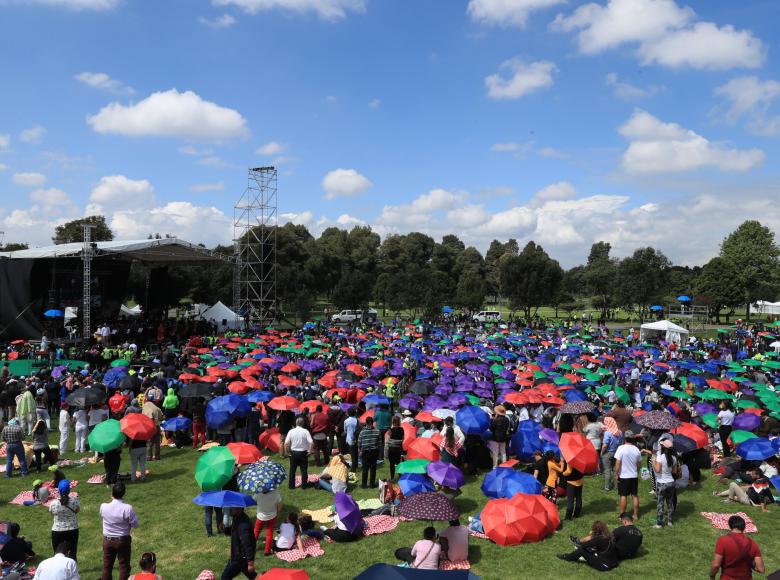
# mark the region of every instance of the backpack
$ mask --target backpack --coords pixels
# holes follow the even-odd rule
[[[672,477],[676,480],[680,479],[682,475],[682,470],[681,465],[679,461],[675,459],[674,462],[673,466],[671,470]]]

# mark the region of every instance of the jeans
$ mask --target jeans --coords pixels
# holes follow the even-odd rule
[[[131,482],[137,482],[137,466],[140,466],[141,479],[144,480],[146,477],[146,471],[147,451],[146,447],[130,448],[131,470]]]
[[[321,439],[315,438],[313,439],[314,443],[314,448],[315,462],[317,466],[321,466],[322,464],[320,459],[320,455],[322,455],[322,460],[326,465],[328,462],[328,457],[327,452],[328,442],[326,437]]]
[[[657,514],[656,521],[656,525],[664,525],[664,512],[666,512],[666,516],[670,525],[672,522],[675,506],[676,487],[674,482],[669,483],[656,483]]]
[[[206,530],[207,536],[210,537],[213,535],[213,526],[212,524],[214,512],[216,512],[217,524],[218,529],[222,526],[223,512],[222,508],[217,508],[209,506],[205,506],[204,509],[204,526]]]
[[[288,478],[289,489],[295,489],[295,477],[296,469],[300,468],[302,480],[302,485],[300,486],[304,489],[308,487],[308,453],[305,451],[292,451],[290,457],[290,472]]]
[[[265,539],[264,552],[266,555],[271,553],[273,544],[273,536],[277,518],[274,518],[270,520],[264,520],[256,519],[254,529],[254,535],[256,542],[258,539],[261,531],[265,526]]]
[[[65,541],[69,542],[71,549],[69,557],[77,561],[77,554],[79,534],[79,529],[78,529],[63,531],[51,531],[51,538],[52,548],[56,553],[56,548],[61,542]]]
[[[22,476],[26,476],[28,473],[28,468],[23,443],[15,443],[13,444],[7,444],[6,449],[7,456],[6,459],[6,468],[5,477],[10,478],[13,472],[14,456],[18,459]]]
[[[112,574],[114,563],[118,558],[119,564],[119,580],[126,580],[129,578],[131,565],[131,549],[132,545],[130,536],[123,536],[119,538],[111,538],[103,537],[103,566],[101,580],[112,580]]]
[[[248,571],[248,563],[246,559],[239,560],[230,560],[223,571],[221,576],[221,580],[231,580],[242,573],[248,578],[253,579],[257,577],[257,573]]]
[[[49,413],[47,409],[43,408],[36,408],[36,420],[44,420],[47,430],[51,430],[51,418]]]
[[[569,520],[580,516],[582,507],[582,497],[583,485],[577,486],[567,483],[566,486],[566,497],[567,501],[566,506],[566,519]]]
[[[318,482],[319,486],[323,489],[329,492],[333,493],[333,489],[331,483],[328,481],[324,479],[320,479]]]
[[[377,461],[379,454],[379,449],[369,449],[363,451],[361,455],[362,467],[362,487],[366,488],[370,476],[370,487],[372,488],[376,487],[376,473]]]
[[[390,475],[391,479],[394,479],[397,465],[401,462],[402,456],[402,447],[389,447],[387,451],[387,455],[390,471]]]
[[[602,468],[604,476],[604,490],[612,490],[613,486],[613,470],[615,459],[615,452],[607,451],[601,457]]]

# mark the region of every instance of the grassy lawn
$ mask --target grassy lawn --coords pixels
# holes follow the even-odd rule
[[[143,551],[152,550],[158,554],[158,572],[170,580],[193,580],[201,570],[208,568],[220,574],[229,553],[229,537],[206,538],[202,521],[202,509],[190,502],[199,491],[193,477],[194,466],[199,454],[189,449],[163,448],[162,461],[150,463],[151,474],[146,483],[129,484],[126,499],[138,512],[142,527],[133,534],[133,571],[137,571],[137,560]],[[709,521],[698,515],[700,511],[747,512],[756,522],[760,533],[753,535],[762,548],[768,572],[780,568],[780,538],[776,507],[768,514],[761,514],[757,509],[725,504],[710,495],[712,491],[721,487],[709,475],[699,488],[681,494],[674,528],[654,530],[655,501],[648,493],[648,482],[641,482],[641,528],[645,536],[643,551],[637,559],[625,562],[608,576],[612,578],[706,578],[714,542],[721,532],[712,529]],[[617,495],[601,491],[602,481],[597,477],[588,477],[585,484],[583,517],[573,523],[567,523],[561,532],[540,543],[503,548],[484,540],[472,539],[470,556],[474,572],[485,579],[522,578],[592,578],[593,572],[583,564],[564,563],[555,558],[555,554],[570,550],[569,534],[584,535],[593,519],[601,519],[611,527],[617,522]],[[257,559],[257,568],[262,571],[272,567],[305,568],[314,579],[349,579],[373,563],[392,562],[396,547],[409,546],[421,535],[425,522],[401,523],[394,532],[366,538],[351,544],[323,544],[325,556],[288,565],[274,557]],[[93,580],[101,571],[101,526],[98,510],[101,502],[108,501],[109,493],[105,486],[85,484],[90,475],[102,472],[102,464],[79,468],[66,468],[67,477],[81,481],[76,489],[81,499],[79,561],[82,578]],[[6,505],[20,491],[31,489],[34,473],[26,478],[0,479],[0,518],[21,522],[23,534],[34,542],[34,548],[44,556],[50,555],[50,514],[44,508]],[[323,491],[309,490],[284,490],[285,510],[326,507],[333,496]],[[469,481],[457,502],[464,519],[478,511],[487,501],[479,489],[481,479]],[[375,496],[375,491],[354,490],[355,499]],[[129,456],[124,454],[121,472],[129,471]]]

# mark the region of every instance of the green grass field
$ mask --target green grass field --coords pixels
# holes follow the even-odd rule
[[[229,554],[229,537],[206,538],[201,508],[190,502],[199,491],[192,475],[199,453],[188,449],[163,448],[162,461],[149,463],[151,474],[145,483],[129,484],[126,499],[137,510],[142,526],[133,533],[133,571],[137,571],[137,560],[143,551],[154,550],[158,556],[158,572],[168,580],[192,580],[203,569],[211,569],[220,574]],[[648,483],[641,482],[641,528],[644,533],[644,546],[638,558],[625,562],[607,576],[613,578],[706,578],[713,546],[719,534],[699,512],[704,511],[734,512],[745,511],[756,521],[760,533],[753,535],[762,548],[768,572],[780,568],[780,538],[776,507],[767,515],[754,508],[724,504],[710,493],[722,487],[705,471],[707,477],[698,490],[688,490],[681,494],[674,528],[654,529],[655,501],[648,493]],[[482,539],[472,539],[470,557],[475,573],[487,580],[510,578],[586,578],[594,574],[586,565],[561,562],[554,555],[570,549],[569,534],[584,535],[594,519],[602,519],[612,528],[617,520],[617,495],[601,491],[602,479],[590,476],[585,483],[583,516],[542,543],[503,548]],[[313,579],[349,579],[375,562],[393,563],[393,552],[397,547],[408,546],[421,537],[425,522],[404,522],[393,532],[366,538],[351,544],[322,543],[326,555],[288,565],[274,557],[259,557],[256,563],[259,571],[274,567],[305,568]],[[101,566],[101,524],[98,512],[100,503],[110,499],[106,486],[85,484],[90,475],[103,472],[100,464],[65,470],[68,477],[81,482],[76,489],[81,499],[79,561],[82,578],[92,580],[99,577]],[[36,475],[32,472],[27,478],[0,479],[0,519],[21,522],[23,535],[32,540],[36,551],[44,557],[51,555],[50,534],[51,516],[45,508],[8,505],[8,501],[21,491],[29,490]],[[284,487],[285,511],[326,507],[333,498],[329,493],[316,490],[288,490]],[[481,478],[468,482],[457,502],[464,519],[478,512],[487,500],[480,491]],[[356,489],[353,494],[357,499],[376,496],[374,491]],[[129,472],[129,456],[124,454],[121,472]]]

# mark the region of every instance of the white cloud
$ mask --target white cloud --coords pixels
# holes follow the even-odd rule
[[[146,179],[134,180],[122,175],[103,176],[97,185],[93,188],[89,200],[93,204],[101,206],[104,211],[151,207],[156,203],[153,185]]]
[[[248,135],[247,122],[237,111],[202,99],[199,95],[191,91],[179,93],[175,88],[164,92],[156,92],[136,104],[126,105],[114,102],[101,109],[97,114],[88,116],[87,121],[94,131],[104,134],[117,134],[132,137],[141,137],[152,136],[217,141],[223,141]]]
[[[216,182],[214,183],[201,183],[190,186],[189,190],[194,193],[210,192],[215,191],[224,191],[224,182]]]
[[[0,152],[2,152],[6,150],[10,147],[11,136],[8,134],[0,134]]]
[[[105,73],[83,72],[76,75],[74,78],[80,82],[86,85],[96,89],[112,93],[118,95],[126,95],[135,93],[133,88],[116,79],[113,79]]]
[[[39,125],[38,125],[25,129],[20,132],[19,139],[20,141],[32,144],[38,144],[42,142],[43,138],[47,131],[45,128]]]
[[[529,16],[531,12],[561,4],[567,0],[469,0],[467,11],[472,20],[481,23],[491,25],[525,27]]]
[[[127,209],[115,211],[111,217],[110,224],[118,239],[134,239],[145,238],[152,233],[168,233],[185,240],[204,244],[210,247],[219,244],[229,243],[232,238],[232,221],[220,210],[215,207],[197,206],[185,201],[172,201],[162,206],[145,209]]]
[[[351,228],[355,226],[361,226],[366,224],[366,222],[356,217],[352,216],[348,214],[340,214],[336,220],[336,222],[340,227],[347,228]]]
[[[289,212],[280,214],[279,224],[283,225],[287,223],[292,223],[298,225],[306,225],[307,227],[312,224],[314,217],[313,213],[308,210],[300,213]]]
[[[543,203],[549,201],[570,199],[576,196],[576,188],[570,183],[565,181],[561,181],[547,186],[534,194],[534,201]]]
[[[380,108],[381,104],[381,100],[377,98],[375,98],[370,101],[369,100],[368,106],[369,108],[376,109]]]
[[[592,55],[627,44],[638,45],[637,56],[643,64],[657,64],[673,68],[689,67],[700,69],[727,69],[737,67],[760,67],[765,57],[765,50],[760,40],[755,38],[749,30],[736,30],[731,26],[720,27],[712,22],[694,22],[696,15],[690,7],[679,7],[674,0],[608,0],[604,5],[593,2],[580,6],[570,15],[559,14],[550,26],[553,30],[575,33],[579,50],[584,54]]]
[[[57,188],[48,188],[46,189],[36,189],[30,193],[30,199],[35,203],[50,207],[62,206],[71,203],[71,200],[67,193]]]
[[[512,142],[500,142],[492,145],[490,149],[493,152],[513,152],[519,150],[519,144]]]
[[[178,149],[180,153],[191,156],[206,156],[213,155],[213,149],[207,148],[198,148],[191,145],[187,145],[181,147]]]
[[[232,26],[237,22],[236,18],[229,14],[225,13],[220,16],[213,19],[209,19],[204,17],[201,17],[198,19],[200,23],[212,28],[219,29],[224,29],[228,28]]]
[[[105,11],[110,10],[116,7],[120,4],[120,0],[23,0],[27,5],[34,4],[47,6],[60,7],[76,11],[84,11],[88,10],[95,11]]]
[[[715,89],[715,95],[723,97],[728,106],[725,116],[726,122],[733,124],[743,118],[747,120],[747,127],[752,133],[769,136],[780,134],[780,115],[771,115],[769,111],[775,101],[780,95],[780,82],[772,80],[761,81],[754,76],[736,78]]]
[[[215,155],[203,157],[196,162],[199,164],[205,166],[216,168],[226,168],[232,165],[220,157]]]
[[[339,168],[328,172],[323,179],[322,186],[325,191],[325,199],[330,200],[341,197],[351,197],[359,195],[365,192],[373,185],[370,180],[353,169],[343,169]]]
[[[651,43],[644,43],[638,51],[643,64],[658,64],[672,68],[680,68],[687,67],[700,69],[723,70],[742,67],[747,68],[760,68],[765,60],[765,49],[761,41],[755,37],[747,30],[736,30],[730,25],[720,27],[710,22],[698,22],[691,28],[673,32]]]
[[[5,164],[1,163],[0,164],[0,172],[7,171],[9,168],[9,166]]]
[[[12,179],[13,183],[17,185],[23,186],[36,187],[44,184],[47,180],[46,176],[40,173],[34,172],[22,172],[13,174]]]
[[[645,111],[636,110],[628,121],[618,129],[620,134],[630,141],[628,149],[623,154],[622,163],[623,169],[628,173],[641,174],[690,171],[702,168],[712,167],[725,171],[746,171],[762,163],[764,159],[764,153],[759,149],[742,150],[731,148],[723,144],[713,143],[692,131],[684,128],[675,123],[665,123]]]
[[[543,157],[555,159],[564,159],[568,157],[566,153],[551,147],[544,147],[539,150],[538,154]]]
[[[432,214],[438,212],[449,212],[459,209],[467,198],[467,194],[463,192],[453,192],[439,187],[419,196],[408,204],[398,205],[385,205],[377,221],[381,225],[392,229],[400,227],[420,227],[431,222],[433,218]]]
[[[344,19],[350,12],[361,13],[365,12],[365,0],[212,0],[213,4],[219,6],[235,6],[242,9],[248,13],[253,14],[277,9],[300,14],[313,13],[323,20],[334,22]]]
[[[492,74],[485,78],[485,83],[490,97],[494,99],[517,99],[534,91],[552,86],[553,82],[552,75],[557,69],[554,63],[547,61],[539,61],[526,64],[519,58],[513,58],[502,63],[500,70],[508,73],[509,77],[503,77],[500,73]]]
[[[613,88],[616,97],[623,100],[630,100],[644,98],[651,96],[662,90],[662,88],[654,85],[647,88],[642,88],[620,80],[617,73],[611,72],[606,75],[606,84]]]
[[[483,223],[489,219],[490,215],[485,210],[483,205],[477,204],[470,204],[447,211],[446,218],[447,222],[458,228],[472,228]]]
[[[270,156],[277,155],[281,153],[287,149],[287,144],[281,143],[277,141],[271,141],[266,143],[257,149],[255,153],[258,155],[266,156]]]

